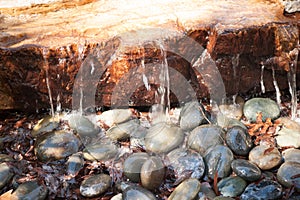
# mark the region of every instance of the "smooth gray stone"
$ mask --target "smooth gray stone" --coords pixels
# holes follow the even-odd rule
[[[104,111],[99,117],[100,121],[101,121],[110,127],[114,124],[119,124],[127,121],[131,119],[132,117],[132,111],[129,109],[114,109],[112,110]]]
[[[13,172],[12,174],[11,169],[7,163],[1,163],[0,166],[0,189],[1,189],[10,181],[13,176]]]
[[[256,165],[252,163],[247,160],[239,159],[237,159],[232,161],[231,166],[232,170],[234,171],[236,175],[242,178],[247,181],[254,181],[258,180],[261,176],[261,171]]]
[[[140,182],[141,178],[140,180],[141,169],[145,162],[149,159],[149,155],[146,153],[141,152],[139,153],[134,153],[129,156],[124,162],[123,168],[124,174],[124,175],[132,181],[135,182]]]
[[[201,186],[200,182],[197,179],[191,178],[184,181],[176,187],[169,197],[168,200],[193,200],[197,195],[200,190],[200,186]]]
[[[174,149],[177,148],[183,144],[184,138],[184,134],[182,130],[178,127],[172,124],[161,123],[157,123],[148,129],[147,133],[145,137],[145,144],[146,150],[155,153],[165,153],[169,152]]]
[[[205,170],[205,165],[202,157],[199,153],[181,148],[179,148],[174,150],[167,154],[168,161],[168,165],[172,167],[176,175],[177,179],[178,180],[182,178],[186,178],[186,174],[190,174],[191,179],[192,178],[200,179],[203,175]]]
[[[152,156],[142,165],[140,174],[141,182],[143,187],[150,190],[154,190],[158,188],[162,183],[165,177],[166,170],[164,165],[162,161],[159,157],[155,156]]]
[[[46,132],[50,132],[57,128],[59,125],[59,117],[57,116],[51,117],[53,116],[47,116],[42,119],[39,120],[37,124],[36,124],[31,132],[31,135],[34,137],[36,137],[41,134]]]
[[[248,155],[248,154],[251,149],[253,145],[252,140],[250,136],[246,130],[238,126],[236,126],[229,128],[227,131],[225,139],[227,144],[231,150],[232,150],[235,155],[240,155],[244,156]]]
[[[244,104],[243,112],[246,118],[252,122],[256,121],[257,113],[262,113],[262,118],[264,122],[267,118],[275,119],[279,117],[280,115],[280,109],[277,103],[274,101],[268,98],[253,98],[249,100]]]
[[[300,151],[299,149],[289,148],[291,149],[287,149],[282,152],[282,155],[285,162],[289,162],[289,161],[293,162],[297,162],[300,163]]]
[[[250,161],[255,164],[261,169],[264,170],[268,170],[273,168],[279,165],[282,161],[282,157],[279,151],[276,147],[271,147],[264,145],[260,145],[255,147],[250,151],[249,156],[249,161]],[[271,150],[268,149],[272,148],[271,149]]]
[[[123,193],[123,200],[156,200],[156,197],[149,191],[141,187],[137,186],[130,186],[124,190]]]
[[[246,181],[241,178],[237,176],[233,177],[227,177],[220,180],[217,185],[218,187],[218,189],[223,196],[232,197],[236,197],[238,196],[243,192],[247,185]]]
[[[68,121],[70,128],[74,129],[81,137],[86,137],[84,136],[92,137],[96,136],[100,131],[100,128],[98,127],[94,124],[87,118],[79,114],[71,114]]]
[[[221,144],[223,144],[224,140],[224,133],[221,127],[220,126],[212,125],[202,125],[192,130],[188,137],[188,143],[187,143],[189,148],[195,150],[201,154],[203,156],[206,151],[211,147]]]
[[[202,124],[207,123],[205,113],[205,111],[203,107],[200,103],[196,101],[191,101],[193,102],[189,102],[184,105],[180,113],[180,119],[179,117],[180,124],[180,128],[183,130],[191,130],[198,126]]]
[[[218,145],[214,147],[212,147],[205,153],[204,160],[206,164],[206,172],[208,176],[212,179],[213,179],[216,173],[218,173],[218,177],[223,178],[229,176],[229,175],[231,171],[231,163],[234,159],[233,154],[229,148],[223,145]]]
[[[93,175],[83,181],[80,186],[80,193],[82,196],[89,197],[93,197],[102,194],[108,190],[110,188],[111,184],[111,178],[109,175],[105,174],[96,174],[98,175]]]
[[[138,119],[134,119],[123,123],[113,125],[110,129],[107,130],[106,135],[108,137],[113,140],[123,140],[127,139],[132,135],[136,135],[136,133],[135,132],[139,130],[140,124]]]
[[[300,163],[288,161],[288,162],[283,163],[278,170],[277,174],[277,178],[280,183],[286,187],[290,188],[290,187],[294,186],[296,190],[300,192],[300,176],[299,178],[300,170]]]
[[[48,189],[44,186],[40,185],[35,181],[30,181],[28,182],[22,183],[22,184],[18,186],[16,190],[12,193],[11,198],[10,200],[45,200],[48,193]]]
[[[240,200],[251,200],[249,199],[258,200],[276,200],[281,198],[282,196],[282,186],[278,183],[272,180],[263,180],[258,183],[252,183],[248,185],[240,197]]]
[[[40,160],[44,161],[48,161],[52,159],[57,160],[65,158],[70,155],[74,153],[78,152],[79,148],[81,144],[80,140],[76,137],[73,133],[65,131],[54,131],[56,132],[51,132],[44,135],[38,138],[36,142],[35,149],[35,153]]]
[[[99,142],[93,144],[87,145],[83,151],[83,157],[88,160],[93,161],[97,160],[100,161],[105,161],[109,160],[113,158],[117,155],[118,151],[117,147],[114,144],[110,143],[103,142]]]
[[[84,164],[84,162],[83,157],[81,152],[77,152],[79,153],[76,153],[72,155],[68,158],[66,163],[67,167],[67,174],[72,176],[76,176],[78,173],[82,168]]]
[[[197,196],[196,200],[213,200],[216,196],[215,192],[213,190],[209,184],[208,182],[203,182],[202,184],[201,182],[200,190]]]

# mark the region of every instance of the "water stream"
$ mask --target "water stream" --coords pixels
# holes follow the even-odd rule
[[[264,66],[262,63],[261,68],[261,75],[260,79],[261,91],[263,93],[265,93],[264,78]]]
[[[53,103],[52,92],[51,94],[51,89],[49,81],[49,64],[47,58],[47,57],[49,54],[49,50],[47,48],[43,48],[42,55],[43,53],[44,64],[45,76],[47,77],[45,77],[48,93],[49,99],[51,110],[51,116],[54,117],[55,115],[54,107]]]
[[[273,66],[272,67],[272,71],[273,83],[276,93],[276,99],[277,103],[281,108],[281,93],[276,79],[275,74],[275,70]]]
[[[296,92],[297,90],[296,79],[297,63],[299,51],[298,48],[296,48],[289,52],[289,55],[291,59],[290,68],[287,74],[289,89],[289,90],[291,97],[291,116],[292,120],[295,120],[297,117],[297,96]],[[298,47],[299,45],[299,40],[298,42]]]

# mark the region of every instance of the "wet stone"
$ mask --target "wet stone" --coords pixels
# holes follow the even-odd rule
[[[202,124],[207,123],[205,113],[204,107],[198,102],[197,101],[193,101],[193,102],[186,103],[183,107],[180,113],[180,120],[179,118],[180,124],[180,128],[184,130],[191,130],[198,126]]]
[[[200,183],[197,179],[191,178],[184,181],[176,187],[169,197],[168,200],[193,200],[197,195],[200,189],[201,184]]]
[[[233,154],[229,148],[225,146],[221,145],[216,145],[218,146],[212,147],[205,153],[204,160],[206,164],[206,172],[209,177],[213,179],[216,173],[218,173],[218,177],[222,178],[226,177],[230,174],[231,170],[231,163],[234,159]]]
[[[234,154],[239,155],[245,156],[248,155],[249,152],[253,145],[252,140],[250,136],[245,129],[242,128],[238,126],[234,126],[234,127],[228,129],[225,139],[227,144],[229,147],[234,153]]]
[[[286,187],[290,188],[290,187],[294,186],[297,191],[300,191],[300,176],[299,178],[300,170],[300,163],[294,162],[286,162],[282,164],[278,170],[277,174],[277,178],[280,183]]]
[[[184,134],[180,128],[172,124],[160,123],[158,123],[149,128],[145,137],[145,144],[146,150],[151,152],[158,153],[166,153],[182,145],[182,144],[184,140]]]
[[[202,155],[211,147],[221,144],[223,144],[224,139],[223,138],[224,132],[223,132],[221,127],[214,125],[203,125],[198,127],[193,130],[192,131],[188,137],[188,147],[198,152]]]
[[[126,159],[123,166],[124,168],[123,170],[126,177],[130,179],[131,181],[136,182],[140,182],[141,178],[140,180],[141,169],[145,162],[149,159],[149,155],[146,153],[140,152],[142,153],[134,153],[127,158]]]
[[[5,162],[10,162],[14,161],[14,159],[8,155],[6,154],[0,154],[0,163]]]
[[[248,185],[240,197],[241,200],[247,200],[251,199],[256,200],[276,200],[281,198],[282,194],[282,186],[278,183],[272,180],[263,180],[258,183],[252,183]]]
[[[221,113],[218,113],[217,116],[217,124],[221,127],[225,129],[232,128],[230,127],[238,126],[246,130],[247,130],[247,127],[240,121],[236,119],[230,118],[229,118]]]
[[[80,142],[79,140],[73,133],[64,131],[55,131],[42,136],[42,137],[37,139],[37,144],[35,147],[35,153],[40,160],[46,161],[51,159],[55,159],[56,160],[65,158],[70,155],[77,152],[81,143]]]
[[[253,98],[249,100],[244,104],[243,112],[246,118],[251,121],[253,122],[256,121],[257,113],[260,113],[261,111],[263,120],[264,121],[268,118],[275,119],[279,117],[280,113],[280,109],[276,102],[268,98]]]
[[[30,182],[26,182],[18,186],[18,188],[12,193],[11,200],[22,200],[29,199],[39,200],[43,200],[46,198],[48,191],[48,189],[44,186],[40,185],[35,181],[28,181]]]
[[[80,152],[74,154],[69,157],[66,163],[67,167],[67,174],[72,176],[76,176],[80,170],[83,166],[84,165],[84,161],[82,155],[82,153]]]
[[[283,126],[278,132],[276,137],[276,141],[279,147],[293,147],[297,148],[300,147],[300,125],[296,122],[290,119],[286,118],[282,118],[278,119],[283,125]]]
[[[220,112],[227,117],[230,118],[236,119],[240,119],[242,117],[243,113],[243,103],[242,105],[238,104],[223,104],[219,106]]]
[[[233,177],[227,177],[219,181],[217,185],[218,187],[218,189],[223,196],[232,197],[236,197],[242,193],[246,187],[247,185],[246,181],[241,178],[237,176]]]
[[[201,182],[200,190],[196,198],[194,199],[201,200],[211,200],[215,198],[216,196],[215,192],[213,190],[209,184],[210,183],[204,182],[202,184]]]
[[[123,200],[135,200],[139,199],[144,200],[156,200],[156,197],[150,191],[138,186],[128,186],[123,192]]]
[[[219,197],[216,197],[212,200],[235,200],[233,198],[229,197],[217,196]]]
[[[123,197],[122,193],[120,193],[116,195],[111,198],[111,200],[122,200],[123,198]]]
[[[99,117],[100,121],[101,121],[110,127],[114,124],[119,124],[127,121],[131,119],[132,117],[132,113],[130,109],[112,109],[114,110],[109,110],[102,113]]]
[[[247,160],[239,159],[235,159],[237,160],[233,160],[231,164],[232,169],[235,173],[238,176],[242,178],[247,181],[254,181],[258,180],[261,176],[261,171],[256,165],[252,163]]]
[[[31,132],[31,135],[34,137],[36,137],[41,134],[45,132],[50,132],[57,128],[59,125],[59,117],[57,116],[53,117],[51,116],[47,116],[40,120],[39,120],[37,124],[36,124]]]
[[[153,156],[144,162],[144,163],[141,168],[141,172],[140,175],[142,186],[147,189],[152,190],[159,188],[159,187],[162,183],[164,179],[166,170],[164,165],[162,161],[159,157],[155,156]]]
[[[271,147],[264,145],[260,145],[255,147],[250,151],[249,156],[249,161],[257,165],[260,169],[264,170],[268,170],[273,168],[277,166],[281,163],[282,159],[282,157],[279,151],[276,147]]]
[[[79,114],[73,114],[69,116],[69,120],[68,121],[70,128],[74,129],[81,137],[87,136],[92,137],[96,135],[100,132],[100,128],[98,127],[94,124],[87,118]]]
[[[93,175],[83,181],[80,186],[80,192],[82,196],[89,197],[93,197],[102,194],[108,190],[111,185],[111,178],[109,175],[103,174],[96,174],[98,175]]]
[[[300,151],[299,149],[295,149],[292,148],[285,150],[282,152],[282,156],[283,156],[285,162],[289,162],[289,161],[293,162],[297,162],[300,163]]]
[[[203,176],[205,169],[205,165],[202,157],[199,153],[186,150],[182,148],[178,148],[170,152],[167,156],[169,164],[168,165],[172,167],[174,171],[177,178],[178,179],[182,178],[180,177],[184,177],[189,173],[190,173],[190,177],[193,178],[199,179]]]
[[[83,157],[88,160],[93,161],[97,160],[98,161],[105,161],[109,160],[113,158],[117,155],[118,151],[117,146],[109,142],[97,142],[99,143],[94,143],[86,146],[84,150],[83,151]]]
[[[13,176],[13,173],[11,171],[10,166],[9,168],[8,164],[4,163],[1,163],[0,166],[0,189],[1,189],[10,181]]]
[[[127,139],[132,135],[136,135],[136,132],[139,130],[140,124],[138,119],[134,119],[120,124],[116,124],[111,127],[111,128],[107,130],[106,135],[108,137],[113,140],[123,140]]]

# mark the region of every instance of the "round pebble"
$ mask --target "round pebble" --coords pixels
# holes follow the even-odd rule
[[[238,176],[242,178],[247,181],[254,181],[258,180],[261,176],[261,171],[256,165],[252,163],[247,160],[239,159],[235,159],[237,160],[233,160],[231,164],[232,169],[235,173]]]
[[[156,200],[156,197],[149,191],[141,187],[137,186],[128,186],[123,192],[123,200]]]
[[[221,144],[223,144],[224,139],[223,138],[224,132],[223,132],[221,127],[214,125],[201,125],[193,130],[188,137],[188,147],[198,152],[202,155],[204,155],[205,151],[209,149],[211,147]]]
[[[118,151],[117,147],[113,144],[104,142],[98,142],[100,143],[96,143],[86,146],[84,150],[83,151],[83,157],[88,160],[93,161],[97,160],[100,161],[105,161],[109,160],[113,158],[117,155]]]
[[[256,121],[257,115],[257,113],[262,113],[262,117],[264,121],[268,118],[275,119],[279,117],[280,115],[280,109],[277,103],[274,101],[268,98],[253,98],[249,100],[244,104],[243,112],[246,118],[251,121],[253,122]]]
[[[47,161],[52,159],[56,160],[65,158],[70,155],[74,153],[78,152],[81,143],[79,140],[73,133],[64,131],[54,131],[56,132],[51,132],[38,138],[35,148],[35,153],[39,159],[43,161]]]
[[[234,126],[234,127],[228,129],[225,139],[226,139],[226,142],[229,147],[234,153],[234,154],[239,155],[245,156],[248,155],[249,152],[253,145],[252,140],[250,136],[245,129],[242,128],[238,126]]]
[[[260,145],[255,147],[250,151],[249,156],[249,161],[250,161],[255,164],[261,169],[264,170],[268,170],[273,168],[277,166],[281,163],[282,159],[282,157],[280,153],[276,147],[271,147],[264,145]]]
[[[290,187],[294,186],[296,190],[300,191],[300,176],[299,178],[300,170],[300,163],[294,162],[290,162],[290,161],[282,164],[278,170],[277,174],[277,178],[280,183],[286,187],[290,188]]]
[[[166,153],[182,145],[182,144],[184,140],[184,134],[180,128],[174,125],[170,125],[165,123],[158,123],[149,128],[145,137],[145,144],[146,150],[151,152],[158,153]]]
[[[285,162],[289,162],[289,161],[293,162],[297,162],[300,163],[300,151],[299,149],[289,148],[291,149],[287,149],[282,152],[282,156],[283,156]]]
[[[103,174],[96,174],[98,175],[93,175],[83,181],[80,186],[80,192],[82,196],[89,197],[93,197],[102,194],[108,190],[111,185],[111,178],[109,175]]]
[[[207,174],[210,178],[214,179],[216,173],[217,173],[218,177],[222,178],[226,177],[230,174],[231,170],[231,163],[234,159],[233,154],[229,148],[225,146],[221,145],[216,145],[218,146],[212,147],[205,153],[204,159],[207,167],[206,169],[207,173]]]
[[[109,110],[104,112],[99,116],[99,120],[101,121],[110,127],[114,124],[119,124],[127,121],[131,119],[132,117],[132,113],[130,109],[112,109],[114,110]]]
[[[233,177],[228,177],[224,178],[218,182],[217,187],[218,185],[218,189],[223,196],[232,197],[236,197],[242,193],[246,187],[247,185],[246,181],[241,178],[237,176]]]
[[[12,174],[10,167],[5,163],[1,163],[0,166],[0,189],[1,189],[10,181],[13,176],[13,172]]]
[[[39,185],[36,181],[30,181],[28,182],[22,183],[22,184],[18,186],[16,190],[12,193],[11,198],[11,200],[28,200],[26,199],[35,200],[44,200],[46,197],[48,193],[48,188],[47,190],[46,186]]]
[[[204,123],[206,123],[206,116],[204,116],[205,111],[203,107],[199,102],[195,101],[193,101],[185,104],[180,113],[180,120],[179,118],[180,124],[180,128],[184,130],[191,130],[200,125]]]
[[[281,198],[282,194],[282,186],[278,183],[272,180],[263,180],[258,183],[252,183],[248,185],[240,197],[240,200],[247,200],[251,199],[256,200],[276,200]]]
[[[111,127],[111,128],[107,130],[106,135],[108,137],[113,140],[124,140],[129,138],[131,134],[132,135],[135,135],[135,132],[139,130],[140,124],[138,119],[134,119],[120,124],[116,124]]]
[[[165,167],[162,161],[159,157],[153,156],[144,162],[144,163],[141,168],[141,173],[140,175],[142,186],[147,189],[152,190],[159,188],[159,187],[162,183],[165,177],[165,171],[166,173]]]
[[[193,200],[197,195],[200,190],[200,186],[201,186],[200,182],[196,179],[191,178],[184,181],[179,185],[174,190],[169,197],[168,200]]]
[[[190,177],[193,178],[199,179],[203,176],[205,169],[205,165],[202,157],[199,153],[190,151],[182,148],[179,148],[174,150],[167,154],[168,161],[169,161],[168,165],[172,167],[174,171],[176,176],[179,177],[176,179],[178,179],[182,178],[187,176],[186,175],[190,173]]]
[[[70,128],[74,129],[81,137],[87,136],[92,137],[96,135],[100,132],[100,128],[98,127],[85,117],[79,114],[72,114],[71,116],[70,114],[69,120],[68,120]]]
[[[80,170],[80,168],[81,170],[84,164],[84,161],[82,155],[82,153],[80,152],[74,154],[69,157],[66,163],[67,167],[67,174],[72,176],[76,176]]]
[[[41,134],[46,132],[50,132],[57,128],[59,125],[59,117],[55,116],[56,117],[48,116],[47,116],[40,120],[39,120],[37,124],[36,124],[31,132],[31,135],[34,137],[36,137]]]
[[[213,190],[208,182],[202,182],[200,188],[200,190],[198,194],[196,199],[199,200],[211,200],[215,198],[216,196],[215,192]]]
[[[141,179],[140,178],[141,169],[145,162],[149,159],[149,155],[146,153],[140,152],[142,153],[135,153],[131,154],[124,162],[124,166],[123,164],[124,169],[123,169],[125,176],[134,182],[140,182]]]

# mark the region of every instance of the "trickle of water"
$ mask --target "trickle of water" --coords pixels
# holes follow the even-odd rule
[[[290,69],[287,74],[289,89],[289,91],[291,95],[291,119],[294,120],[296,119],[297,115],[297,105],[296,82],[296,77],[297,63],[299,51],[298,48],[294,48],[293,50],[289,52],[289,55],[291,59]],[[299,45],[299,40],[298,42],[298,47]]]
[[[47,59],[48,54],[49,56],[49,50],[47,48],[43,48],[42,54],[43,54],[44,63],[44,67],[46,78],[45,76],[47,88],[48,92],[49,98],[51,109],[51,115],[53,118],[55,114],[54,112],[54,108],[52,96],[51,89],[49,81],[49,65]]]
[[[235,84],[234,85],[234,92],[237,93],[238,93],[238,87],[239,83],[238,82],[237,69],[239,65],[240,54],[237,54],[232,57],[232,61],[230,62],[232,62],[233,76],[233,80]]]
[[[169,118],[170,102],[170,82],[168,65],[167,60],[167,56],[166,52],[162,43],[157,44],[159,45],[161,52],[162,60],[159,78],[160,84],[158,92],[160,93],[160,104],[165,106],[165,111],[167,118]]]
[[[264,93],[265,93],[264,78],[264,66],[262,63],[261,68],[261,78],[260,76],[261,80],[260,78],[261,92]],[[274,78],[273,79],[274,81]],[[275,84],[274,85],[275,87]],[[276,87],[275,88],[276,90]]]
[[[276,97],[277,103],[281,108],[281,95],[280,91],[275,75],[275,70],[273,66],[272,65],[272,70],[273,84],[275,88],[276,93]]]
[[[145,73],[142,74],[142,78],[145,88],[146,86],[147,91],[150,91],[151,87],[150,89],[150,85],[147,77],[145,74]],[[145,70],[145,63],[144,56],[141,61],[141,65],[143,69],[144,72]]]

